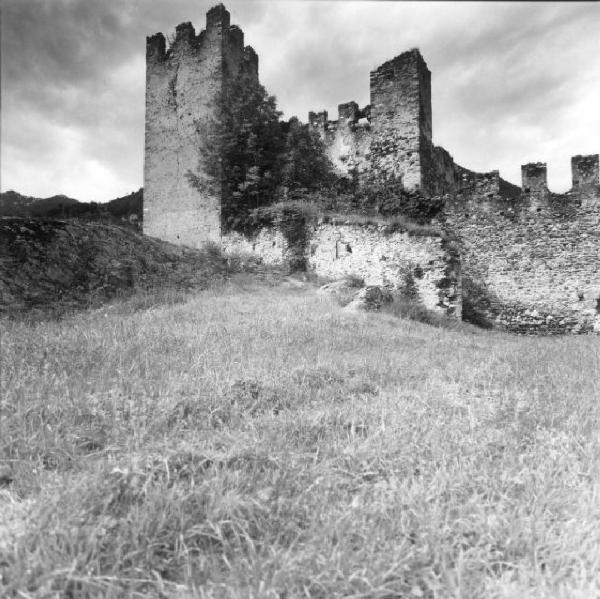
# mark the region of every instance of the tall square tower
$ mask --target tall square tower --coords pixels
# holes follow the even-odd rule
[[[146,65],[146,104],[144,182],[144,233],[178,244],[200,247],[207,241],[220,241],[222,193],[219,181],[212,181],[201,189],[190,180],[190,173],[201,179],[209,179],[209,175],[203,171],[201,145],[207,143],[202,124],[218,117],[219,104],[227,84],[241,74],[258,79],[258,57],[251,47],[244,47],[244,35],[239,27],[230,25],[230,14],[220,3],[209,10],[206,16],[206,28],[197,35],[191,23],[177,25],[174,41],[168,50],[162,32],[147,38]]]
[[[431,73],[418,49],[412,49],[383,64],[370,74],[371,123],[373,134],[371,145],[371,156],[372,170],[376,176],[399,178],[407,190],[421,190],[429,194],[433,178],[432,114],[431,105]]]

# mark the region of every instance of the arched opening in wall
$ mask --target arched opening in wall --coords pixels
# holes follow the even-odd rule
[[[596,307],[595,307],[597,315],[598,314],[600,314],[600,297],[598,297],[596,301]]]

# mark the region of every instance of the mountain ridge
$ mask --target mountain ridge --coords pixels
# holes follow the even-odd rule
[[[104,217],[125,220],[131,222],[141,222],[143,211],[143,187],[127,195],[116,198],[105,203],[89,202],[83,202],[60,193],[46,198],[39,198],[25,195],[13,190],[0,193],[0,217],[75,218],[96,220]]]

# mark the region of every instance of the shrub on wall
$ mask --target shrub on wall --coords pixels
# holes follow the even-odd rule
[[[407,191],[398,179],[391,178],[386,180],[371,179],[360,186],[354,191],[355,203],[359,210],[366,212],[372,211],[383,216],[397,216],[401,215],[419,224],[427,224],[442,211],[443,203],[442,198],[432,198],[424,195],[418,191]]]
[[[246,234],[256,229],[256,209],[270,205],[298,190],[314,191],[331,185],[334,178],[332,165],[326,156],[320,136],[294,118],[287,122],[280,121],[281,112],[277,110],[275,97],[267,95],[265,88],[252,79],[241,77],[228,85],[219,99],[215,116],[196,123],[200,146],[200,162],[197,174],[189,171],[186,175],[191,185],[203,192],[221,196],[222,211],[221,215],[223,230],[236,230]]]
[[[267,94],[265,88],[252,79],[241,77],[227,85],[218,100],[215,116],[196,123],[199,140],[200,162],[197,174],[190,171],[186,174],[191,185],[203,192],[221,196],[223,226],[226,230],[242,228],[248,211],[270,203],[280,182],[285,143],[285,135],[280,122],[281,112],[277,110],[275,98]]]

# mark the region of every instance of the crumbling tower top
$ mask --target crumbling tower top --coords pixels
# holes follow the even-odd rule
[[[199,247],[208,240],[219,241],[221,233],[221,210],[223,190],[213,172],[202,160],[201,144],[207,143],[200,134],[201,125],[215,119],[226,90],[239,79],[258,81],[258,58],[251,46],[244,46],[244,33],[237,25],[231,25],[230,15],[222,3],[210,8],[206,15],[206,28],[197,34],[191,22],[184,22],[176,26],[174,41],[168,49],[165,37],[161,32],[147,38],[146,67],[146,106],[144,184],[144,232],[171,242]],[[203,185],[194,185],[193,181],[202,181]]]
[[[430,182],[428,172],[430,167],[432,147],[431,74],[420,52],[416,47],[382,64],[370,74],[371,123],[374,137],[371,150],[374,171],[385,177],[392,176],[401,179],[405,187],[412,190],[417,189],[428,191]]]
[[[206,17],[206,28],[208,29],[220,26],[225,29],[230,27],[230,14],[222,3],[220,3],[213,7],[207,12]]]

